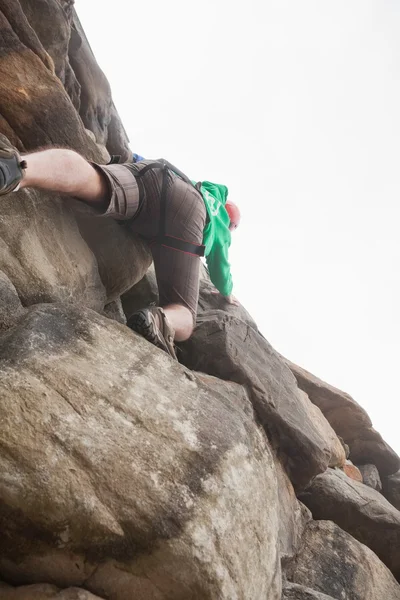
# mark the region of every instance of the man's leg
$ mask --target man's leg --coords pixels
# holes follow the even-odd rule
[[[50,149],[22,156],[27,165],[24,177],[21,182],[21,189],[31,187],[76,197],[102,209],[106,203],[109,195],[108,185],[105,177],[90,164],[80,154],[68,149]]]
[[[191,335],[193,331],[193,315],[187,307],[179,304],[170,304],[163,307],[165,313],[170,324],[175,332],[175,340],[179,342],[187,340]]]

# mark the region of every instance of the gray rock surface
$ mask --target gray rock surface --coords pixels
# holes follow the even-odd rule
[[[317,476],[309,487],[300,496],[301,501],[310,509],[315,519],[328,519],[333,521],[355,538],[373,550],[379,557],[392,571],[396,578],[400,578],[400,512],[396,509],[378,492],[363,484],[349,478],[339,470],[328,469],[325,473]]]
[[[3,535],[0,545],[0,577],[15,584],[49,582],[61,587],[78,586],[104,597],[141,600],[177,598],[279,600],[281,581],[278,546],[279,521],[275,464],[264,433],[254,422],[252,409],[243,389],[236,384],[213,385],[196,376],[125,327],[92,311],[65,306],[44,305],[31,308],[15,327],[0,336],[0,406],[2,426],[2,452],[0,456],[0,524]]]
[[[302,545],[296,557],[288,570],[288,577],[291,582],[307,587],[327,595],[335,600],[400,600],[400,586],[387,568],[370,549],[363,545],[330,521],[311,521],[306,528],[302,540]]]

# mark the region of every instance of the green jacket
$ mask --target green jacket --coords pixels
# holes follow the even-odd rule
[[[233,284],[228,257],[228,252],[231,242],[231,233],[229,229],[230,219],[225,207],[229,189],[225,186],[205,181],[201,182],[201,191],[207,211],[208,216],[205,227],[203,237],[203,243],[205,247],[205,256],[211,280],[215,286],[222,295],[227,296],[232,293]]]

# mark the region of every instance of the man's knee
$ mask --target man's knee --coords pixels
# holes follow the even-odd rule
[[[193,333],[194,325],[194,316],[190,310],[185,306],[177,304],[171,304],[163,307],[169,321],[175,332],[175,340],[179,342],[188,340]]]

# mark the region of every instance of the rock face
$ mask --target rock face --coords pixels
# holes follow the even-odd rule
[[[199,314],[196,330],[189,341],[182,345],[183,350],[182,359],[191,369],[202,371],[245,385],[249,389],[252,402],[258,417],[282,451],[286,466],[290,472],[292,481],[299,487],[303,486],[317,474],[324,471],[330,463],[337,446],[334,441],[335,435],[326,421],[325,427],[321,427],[319,421],[323,419],[322,414],[315,415],[314,408],[306,396],[297,387],[295,378],[279,356],[263,337],[245,322],[221,311],[210,311]],[[246,355],[242,354],[241,350],[246,344]]]
[[[280,574],[277,548],[279,513],[264,510],[265,505],[278,508],[274,463],[264,436],[254,422],[244,391],[233,384],[225,384],[225,394],[200,380],[125,327],[87,311],[44,304],[30,310],[0,342],[2,433],[3,454],[0,460],[1,527],[6,544],[0,547],[0,569],[3,576],[14,581],[50,581],[60,586],[83,585],[98,595],[130,594],[139,600],[160,596],[166,598],[203,597],[224,598],[241,597],[254,598],[279,598]],[[114,581],[119,569],[125,573],[120,583]],[[22,442],[15,446],[15,431]],[[35,532],[33,540],[25,532]],[[180,573],[173,569],[180,563]]]
[[[387,567],[399,578],[399,458],[377,433],[365,411],[352,398],[285,359],[272,348],[244,307],[229,306],[213,287],[204,268],[201,272],[198,322],[193,337],[179,348],[180,365],[128,329],[125,321],[136,309],[159,301],[148,248],[125,228],[110,220],[97,217],[93,210],[73,199],[24,190],[1,200],[0,229],[0,576],[0,600],[400,600],[400,587]],[[113,104],[109,85],[95,60],[71,0],[0,0],[0,130],[23,152],[51,144],[73,148],[90,160],[107,161],[110,154],[130,155],[127,136]],[[379,493],[379,476],[388,501]]]

